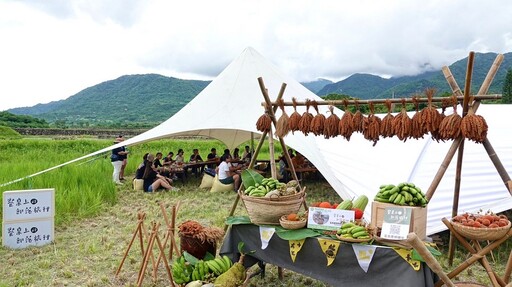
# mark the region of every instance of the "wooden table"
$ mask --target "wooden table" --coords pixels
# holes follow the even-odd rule
[[[318,179],[318,169],[314,167],[305,167],[301,168],[295,168],[295,171],[299,180],[302,181],[303,177],[303,173],[315,173],[316,178]],[[291,168],[286,168],[284,169],[288,172],[292,172]]]

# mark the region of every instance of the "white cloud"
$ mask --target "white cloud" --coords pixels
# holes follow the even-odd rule
[[[490,3],[475,0],[431,1],[407,0],[397,1],[315,1],[309,0],[271,1],[221,0],[217,1],[119,0],[92,1],[82,0],[50,0],[8,1],[0,1],[0,78],[1,110],[22,106],[28,106],[66,98],[88,87],[126,74],[155,73],[182,78],[212,79],[248,46],[252,46],[286,73],[300,81],[309,81],[320,77],[338,80],[357,72],[396,76],[414,74],[430,69],[437,69],[467,56],[469,51],[505,53],[512,51],[512,21],[508,20],[512,12],[512,3],[506,0],[494,1]]]

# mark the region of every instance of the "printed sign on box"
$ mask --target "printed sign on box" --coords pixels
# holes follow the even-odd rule
[[[385,210],[381,233],[381,237],[383,238],[395,240],[401,240],[406,239],[409,232],[412,212],[410,208],[398,207],[386,207]]]
[[[333,209],[314,207],[309,207],[308,216],[308,223],[307,227],[309,228],[327,230],[338,230],[341,226],[343,222],[352,221],[354,220],[354,211],[348,210]]]
[[[16,249],[25,248],[29,246],[41,246],[49,243],[54,240],[54,217],[37,220],[27,221],[3,222],[3,245],[10,248]]]
[[[5,191],[3,194],[3,220],[6,221],[29,220],[47,217],[54,217],[54,189],[37,189],[35,190]]]

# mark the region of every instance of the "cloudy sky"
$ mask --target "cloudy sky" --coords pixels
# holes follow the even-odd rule
[[[200,1],[148,0],[0,0],[0,111],[16,107],[29,106],[67,98],[88,87],[129,74],[155,73],[185,79],[211,80],[217,75],[248,46],[253,47],[287,74],[300,81],[310,81],[321,77],[336,81],[358,72],[387,76],[411,75],[448,65],[467,56],[470,51],[503,53],[512,52],[512,2],[508,0],[489,1],[473,0],[405,0],[401,1],[363,0],[269,0],[257,1],[235,0]]]

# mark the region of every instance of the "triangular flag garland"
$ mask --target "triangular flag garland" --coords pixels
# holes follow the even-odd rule
[[[294,262],[298,253],[301,249],[304,244],[305,239],[300,239],[302,240],[291,240],[287,241],[289,242],[290,255],[293,263]]]
[[[353,250],[360,266],[363,270],[365,272],[367,272],[376,250],[377,246],[373,245],[352,244]]]
[[[327,266],[330,266],[334,261],[338,251],[340,243],[340,241],[336,240],[320,238],[318,238],[318,241],[322,250],[326,256],[327,260]]]
[[[412,266],[415,271],[417,271],[419,270],[421,266],[420,261],[412,259],[412,253],[413,249],[409,249],[411,250],[395,247],[393,247],[393,251],[394,250],[407,262]]]
[[[262,250],[266,249],[270,240],[275,232],[275,228],[271,227],[266,227],[260,226],[259,228],[261,243],[262,243],[261,248]]]

